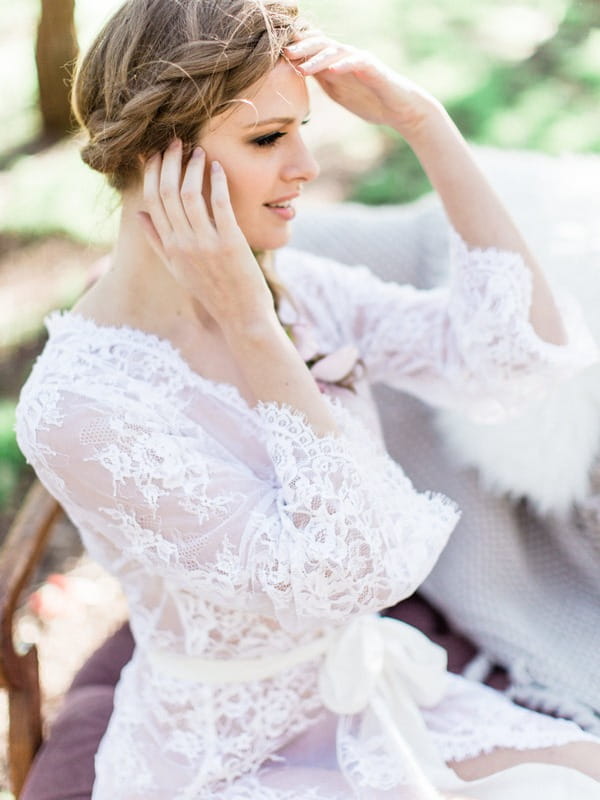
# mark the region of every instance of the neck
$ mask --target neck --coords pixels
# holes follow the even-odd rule
[[[139,195],[124,196],[118,237],[113,253],[113,263],[109,275],[112,285],[112,291],[121,311],[141,327],[156,327],[158,319],[166,335],[170,335],[174,329],[189,325],[199,326],[211,331],[216,328],[216,324],[199,299],[194,297],[177,282],[159,256],[149,244],[136,214],[142,207]]]

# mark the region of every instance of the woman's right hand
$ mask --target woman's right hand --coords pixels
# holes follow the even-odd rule
[[[149,243],[178,283],[195,298],[221,327],[241,333],[250,326],[272,324],[276,319],[272,297],[262,272],[236,220],[230,199],[226,176],[219,162],[212,162],[210,173],[210,212],[202,192],[207,155],[200,147],[195,148],[182,176],[182,142],[176,138],[162,155],[157,153],[146,161],[144,167],[143,196],[146,210],[138,214]]]

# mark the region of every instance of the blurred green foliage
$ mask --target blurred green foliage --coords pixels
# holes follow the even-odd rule
[[[454,0],[439,0],[423,13],[407,0],[400,0],[389,7],[390,23],[386,30],[399,30],[397,64],[441,99],[464,135],[473,142],[508,148],[530,148],[556,154],[563,152],[600,152],[600,2],[594,0],[547,0],[540,2],[504,2],[496,0],[481,0],[476,4]],[[385,142],[385,155],[377,166],[355,186],[350,198],[372,204],[408,201],[429,190],[429,184],[408,146],[392,132],[382,131]]]
[[[328,34],[368,49],[427,88],[444,103],[466,137],[476,142],[503,147],[534,148],[555,154],[565,151],[600,152],[600,0],[383,0],[299,0],[299,6]],[[35,137],[39,125],[33,44],[41,0],[0,0],[0,69],[5,77],[0,115],[0,215],[2,227],[23,236],[42,236],[58,231],[87,242],[107,243],[115,230],[114,199],[101,178],[83,166],[72,142],[33,156],[25,145]],[[400,137],[383,128],[379,133],[382,157],[351,190],[351,199],[369,203],[410,201],[430,188],[420,166]],[[0,393],[0,509],[17,484],[23,462],[13,436],[14,398]],[[76,0],[76,20],[80,43],[83,48],[118,4],[118,0]]]
[[[16,443],[13,430],[15,419],[15,403],[11,401],[0,401],[0,508],[4,507],[17,486],[20,474],[25,464],[25,460]]]
[[[534,148],[555,154],[563,151],[600,152],[600,0],[448,0],[327,0],[299,0],[300,9],[327,33],[370,50],[427,88],[444,103],[466,137],[476,142],[503,147]],[[3,228],[15,231],[44,233],[61,230],[81,240],[105,243],[113,238],[116,221],[110,214],[116,203],[101,179],[82,165],[74,147],[56,150],[43,164],[24,155],[14,163],[10,203],[1,208]],[[35,71],[32,46],[40,0],[0,0],[0,65],[11,80],[5,82],[5,100],[0,108],[1,152],[33,137],[38,123],[35,105]],[[414,199],[430,187],[410,149],[392,132],[380,130],[382,158],[354,187],[350,198],[370,203],[397,202]],[[76,21],[82,49],[120,0],[76,0]]]

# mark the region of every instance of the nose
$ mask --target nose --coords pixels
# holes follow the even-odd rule
[[[284,180],[291,182],[308,182],[314,180],[320,174],[320,168],[318,163],[312,153],[306,145],[300,135],[298,135],[296,144],[292,152],[289,153],[282,170]]]

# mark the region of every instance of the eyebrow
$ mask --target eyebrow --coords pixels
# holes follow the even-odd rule
[[[246,128],[255,128],[265,126],[271,124],[287,125],[291,124],[296,121],[294,117],[274,117],[262,120],[253,122],[243,127]],[[310,115],[310,112],[303,119],[303,121],[307,121]]]

